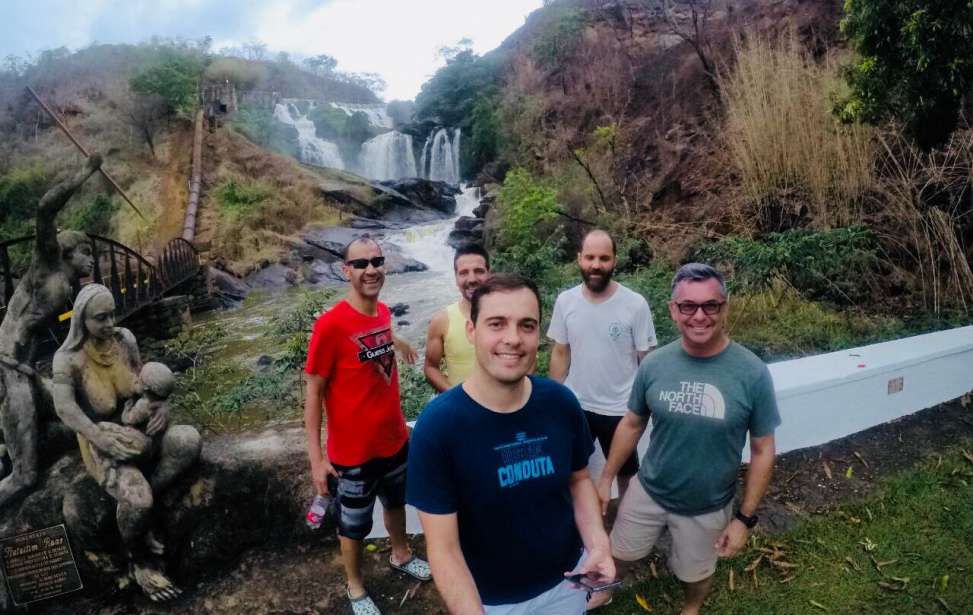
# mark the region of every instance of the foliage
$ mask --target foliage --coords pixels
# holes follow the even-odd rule
[[[871,184],[874,159],[874,146],[869,130],[857,124],[842,125],[831,114],[831,97],[837,90],[836,70],[829,63],[819,64],[804,50],[791,34],[774,41],[753,37],[737,42],[735,68],[730,72],[719,75],[720,89],[726,111],[724,137],[731,161],[739,175],[745,194],[751,203],[762,207],[773,204],[778,198],[796,192],[811,202],[815,219],[823,225],[846,225],[858,219],[856,206]]]
[[[415,101],[415,114],[417,120],[433,119],[444,125],[468,128],[465,124],[482,92],[488,91],[497,84],[503,66],[501,57],[496,53],[483,56],[478,56],[468,49],[457,54],[435,73],[431,79],[424,84]]]
[[[579,46],[584,25],[583,13],[578,9],[557,5],[553,5],[546,10],[544,14],[545,22],[536,36],[532,49],[532,56],[538,64],[547,68],[553,67],[572,55]]]
[[[257,206],[270,196],[272,189],[262,182],[256,180],[228,179],[219,187],[217,192],[221,213],[232,220],[246,219],[248,215],[252,214]]]
[[[372,127],[366,114],[359,111],[349,115],[340,109],[335,108],[326,104],[317,106],[309,110],[308,117],[315,125],[316,135],[320,138],[330,140],[342,140],[357,146],[376,135],[375,131]]]
[[[197,106],[197,91],[200,78],[203,71],[203,61],[194,55],[171,52],[164,54],[162,62],[140,72],[130,80],[131,90],[139,96],[157,96],[166,102],[169,113],[185,117],[191,117]]]
[[[49,186],[51,177],[39,166],[14,168],[0,178],[0,241],[31,233],[37,205]]]
[[[462,159],[464,164],[463,176],[472,176],[490,162],[498,158],[503,146],[503,131],[501,122],[497,112],[498,101],[496,91],[482,93],[474,102],[469,119],[469,137],[464,139],[461,146],[463,153]]]
[[[558,261],[560,243],[558,233],[545,232],[557,213],[557,193],[551,186],[533,177],[524,169],[516,169],[507,174],[498,201],[501,220],[493,256],[494,269],[519,273],[533,279],[542,278],[547,269]]]
[[[275,362],[278,367],[286,369],[297,369],[304,365],[313,324],[322,313],[333,304],[338,292],[334,289],[327,288],[315,290],[304,290],[295,307],[276,322],[272,333],[283,342],[284,352]]]
[[[973,547],[968,537],[973,533],[973,508],[967,505],[973,496],[973,473],[967,457],[973,444],[967,437],[946,450],[930,451],[930,457],[913,469],[883,481],[874,494],[820,514],[804,516],[793,529],[768,537],[757,533],[738,556],[719,562],[708,604],[709,612],[733,615],[836,613],[968,613],[973,607],[973,585],[966,581],[973,566]],[[660,615],[677,614],[682,590],[672,575],[645,575],[631,587],[618,591],[611,605],[602,609],[606,615],[643,612],[636,604],[636,592]],[[862,467],[852,458],[850,477],[843,466],[837,480],[855,482]]]
[[[112,218],[119,207],[119,202],[104,194],[99,194],[86,205],[73,208],[65,225],[66,227],[85,232],[104,236],[110,235]]]
[[[228,81],[241,90],[251,89],[266,78],[266,69],[263,65],[238,58],[227,57],[213,59],[206,68],[203,74],[207,80],[218,82]]]
[[[269,149],[286,154],[297,159],[299,154],[296,129],[277,121],[273,114],[270,110],[261,107],[249,105],[242,105],[232,121],[233,127],[253,142]],[[293,131],[290,135],[288,131]]]
[[[435,394],[435,390],[428,384],[422,369],[404,364],[400,361],[398,365],[401,405],[403,413],[408,421],[415,420],[425,406]]]
[[[848,67],[846,76],[853,93],[839,105],[839,114],[847,119],[875,122],[891,117],[903,122],[907,132],[925,150],[942,145],[957,125],[963,98],[973,83],[973,5],[967,0],[846,0],[842,28],[858,53],[858,60]]]
[[[720,241],[703,246],[696,254],[697,260],[718,264],[732,282],[732,287],[747,291],[765,290],[778,281],[783,281],[806,297],[813,299],[821,298],[840,303],[855,303],[870,300],[872,288],[869,281],[878,273],[877,243],[873,233],[862,225],[825,231],[798,229],[767,236],[763,241],[739,237],[728,237]]]

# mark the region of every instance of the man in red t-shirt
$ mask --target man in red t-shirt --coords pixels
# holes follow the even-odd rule
[[[338,522],[339,540],[348,583],[348,595],[356,615],[370,615],[380,613],[364,588],[361,566],[362,541],[371,530],[375,496],[380,497],[385,511],[385,522],[392,544],[389,565],[421,580],[430,580],[431,573],[427,563],[412,554],[405,533],[405,486],[408,449],[408,434],[401,409],[395,351],[397,347],[411,363],[416,354],[409,345],[393,336],[389,308],[377,299],[384,282],[384,259],[380,246],[370,238],[355,239],[345,248],[343,270],[351,284],[345,298],[319,318],[313,328],[305,370],[308,382],[305,404],[305,422],[312,479],[319,494],[328,494],[327,475],[337,476],[340,516]],[[321,451],[322,401],[327,415],[327,453]]]

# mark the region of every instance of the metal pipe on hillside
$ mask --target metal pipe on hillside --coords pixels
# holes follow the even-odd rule
[[[26,90],[41,107],[52,119],[69,139],[81,152],[86,158],[91,156],[88,150],[75,138],[71,132],[63,122],[56,114],[39,96],[30,86],[25,86]],[[142,213],[107,171],[101,166],[99,170],[101,174],[105,179],[122,197],[127,202],[144,222],[145,218]]]
[[[203,128],[203,110],[199,109],[196,113],[192,158],[192,166],[189,197],[184,222],[182,238],[191,243],[194,241],[197,221],[197,215],[201,182],[201,159]]]

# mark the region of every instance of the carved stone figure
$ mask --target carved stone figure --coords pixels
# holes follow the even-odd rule
[[[197,462],[201,448],[201,438],[195,427],[169,424],[168,405],[163,399],[149,402],[149,418],[144,431],[122,424],[122,415],[141,401],[143,393],[140,373],[142,366],[136,341],[131,332],[114,324],[115,303],[110,290],[102,285],[90,284],[83,288],[75,300],[68,337],[55,354],[53,366],[54,402],[58,416],[77,434],[83,461],[89,473],[116,502],[116,521],[133,577],[144,593],[153,600],[165,600],[177,597],[180,591],[163,573],[158,559],[163,547],[150,532],[154,503],[178,477]],[[159,391],[147,393],[150,401]],[[66,519],[72,515],[65,509]]]
[[[37,207],[36,230],[31,265],[7,303],[7,309],[0,327],[0,417],[6,449],[12,463],[11,473],[0,481],[0,508],[25,489],[34,485],[38,478],[38,437],[41,409],[49,405],[49,393],[34,371],[34,352],[38,335],[60,314],[68,310],[80,279],[91,273],[93,264],[90,244],[85,234],[73,231],[57,232],[55,220],[70,198],[101,165],[101,158],[96,154],[88,158],[85,166],[71,178],[56,185],[43,196]]]

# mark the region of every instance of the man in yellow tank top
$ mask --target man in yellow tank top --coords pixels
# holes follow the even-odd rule
[[[459,300],[436,313],[430,323],[427,336],[424,371],[427,380],[439,393],[459,384],[471,373],[475,359],[473,346],[466,337],[466,323],[470,315],[470,300],[474,292],[489,276],[489,257],[484,248],[477,244],[471,244],[458,248],[454,257],[454,270],[457,286],[461,296]],[[445,362],[445,374],[442,366]]]

